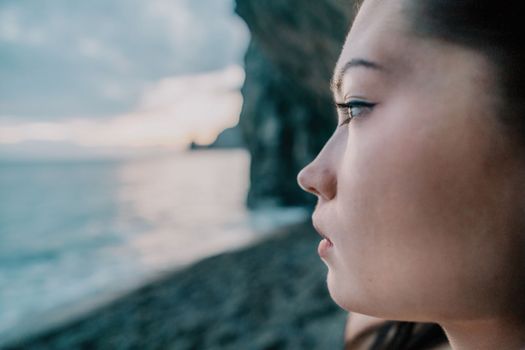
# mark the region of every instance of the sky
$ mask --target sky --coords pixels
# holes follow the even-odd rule
[[[0,152],[26,153],[59,150],[70,144],[72,154],[81,149],[100,149],[172,148],[182,147],[192,140],[203,143],[211,142],[219,130],[236,124],[242,100],[239,90],[244,78],[242,61],[250,37],[245,24],[233,12],[233,0],[99,0],[82,1],[61,0],[0,0]]]

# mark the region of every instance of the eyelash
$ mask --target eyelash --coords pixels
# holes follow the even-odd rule
[[[369,109],[373,108],[376,104],[365,102],[366,101],[353,100],[355,101],[351,101],[344,103],[336,103],[336,105],[337,109],[341,111],[344,115],[346,117],[343,121],[339,126],[341,126],[349,123],[352,119],[357,117],[363,113],[367,113],[366,112],[362,112],[356,115],[352,115],[352,109],[355,108],[365,108]]]

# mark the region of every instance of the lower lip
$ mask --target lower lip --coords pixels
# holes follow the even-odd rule
[[[324,239],[320,241],[318,248],[318,253],[321,258],[324,258],[328,256],[329,252],[333,245],[329,240],[325,239]]]

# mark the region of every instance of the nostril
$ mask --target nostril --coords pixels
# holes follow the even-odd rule
[[[313,187],[309,187],[305,189],[306,191],[318,196],[322,195]]]
[[[337,182],[335,174],[329,169],[325,167],[312,166],[312,163],[300,171],[297,176],[297,181],[299,185],[303,190],[326,200],[329,200],[335,197]]]

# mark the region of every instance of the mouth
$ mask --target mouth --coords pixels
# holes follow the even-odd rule
[[[323,260],[328,261],[327,259],[328,259],[331,254],[330,252],[332,251],[333,245],[332,241],[320,230],[319,231],[318,227],[314,226],[323,239],[319,242],[318,249],[318,254]]]
[[[325,235],[321,229],[320,228],[318,224],[314,221],[312,221],[315,229],[322,238],[328,242],[331,247],[333,244],[329,237]]]

